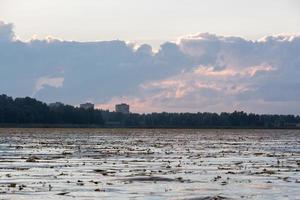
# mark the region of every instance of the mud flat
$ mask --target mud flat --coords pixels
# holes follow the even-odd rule
[[[25,199],[35,200],[46,199],[78,199],[82,200],[99,199],[167,199],[210,200],[233,199],[300,199],[300,130],[194,130],[148,129],[144,130],[132,129],[0,129],[0,199],[20,200]]]

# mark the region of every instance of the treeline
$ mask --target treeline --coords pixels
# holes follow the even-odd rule
[[[155,127],[162,127],[185,128],[300,128],[300,117],[291,115],[268,115],[248,114],[244,112],[238,112],[236,111],[232,113],[223,113],[219,114],[215,113],[165,113],[139,114],[132,114],[125,116],[116,116],[112,117],[110,113],[109,115],[111,121],[119,121],[122,125],[126,126]]]
[[[87,109],[79,108],[68,105],[59,104],[51,107],[44,103],[28,97],[24,98],[18,98],[14,99],[5,95],[0,95],[0,124],[29,124],[62,125],[67,124],[104,127],[133,127],[166,128],[294,128],[300,125],[300,116],[288,115],[261,115],[243,112],[223,113],[219,114],[215,113],[162,113],[140,114],[133,113],[129,114],[125,114],[95,109]]]
[[[77,108],[69,105],[63,105],[55,107],[50,107],[46,104],[29,97],[23,98],[18,98],[14,99],[5,95],[0,95],[0,123],[5,124],[97,124],[101,125],[105,123],[102,117],[102,113],[100,110],[96,110],[90,109],[86,110],[81,108]]]

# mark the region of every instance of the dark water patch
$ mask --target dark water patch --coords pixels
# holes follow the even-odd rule
[[[218,196],[210,196],[202,197],[198,197],[186,199],[183,200],[227,200],[231,199],[226,197],[220,196],[216,195]]]
[[[124,181],[137,182],[184,182],[189,180],[185,180],[180,177],[178,178],[173,178],[175,179],[171,178],[164,177],[152,176],[139,176],[141,177],[136,177],[124,179],[120,179]]]

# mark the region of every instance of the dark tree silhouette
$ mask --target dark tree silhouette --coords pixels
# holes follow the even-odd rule
[[[172,128],[285,128],[296,127],[300,122],[300,116],[288,115],[261,115],[236,111],[232,113],[196,113],[168,113],[164,112],[160,113],[142,114],[130,113],[132,114],[125,114],[95,109],[85,109],[63,104],[59,104],[56,106],[49,106],[44,103],[28,97],[14,99],[5,95],[0,95],[0,124],[61,124],[88,125],[86,126],[94,125],[112,127],[135,127]]]

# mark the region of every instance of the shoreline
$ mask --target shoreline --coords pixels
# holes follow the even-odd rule
[[[273,130],[271,129],[278,130],[300,130],[300,127],[260,127],[252,126],[254,127],[240,126],[242,127],[234,126],[191,126],[193,127],[183,126],[127,126],[105,125],[83,124],[0,124],[0,129],[10,128],[59,128],[66,129],[70,128],[79,129],[222,129],[226,130],[228,129],[232,129],[234,130],[239,129],[243,129],[247,130],[252,129],[260,129]]]

